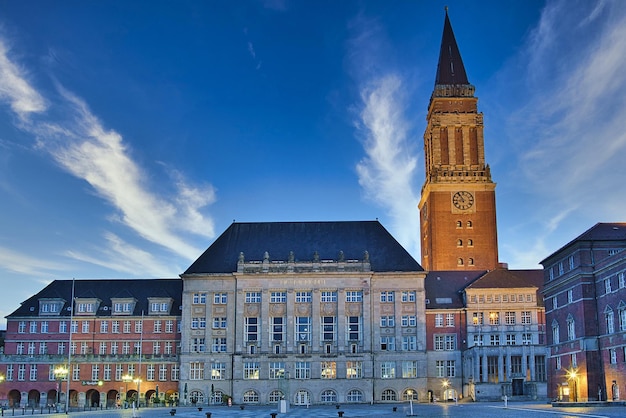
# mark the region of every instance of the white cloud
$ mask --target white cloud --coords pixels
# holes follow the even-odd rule
[[[0,268],[17,273],[38,276],[44,275],[51,276],[56,272],[60,272],[68,269],[69,266],[61,263],[41,259],[41,258],[23,254],[8,248],[0,247]]]
[[[516,254],[515,264],[526,263],[530,256],[537,262],[587,228],[600,221],[614,221],[623,218],[623,208],[626,204],[626,166],[622,161],[626,151],[626,131],[623,124],[626,116],[626,2],[610,1],[597,3],[562,1],[550,1],[544,9],[537,27],[532,31],[526,48],[520,52],[517,63],[526,64],[526,76],[522,106],[512,116],[507,130],[519,153],[514,187],[524,187],[534,194],[534,204],[519,221],[527,226],[532,223],[537,233],[528,238],[528,249],[522,252],[510,247],[506,249]],[[502,72],[510,74],[511,67],[505,67]]]
[[[119,237],[112,233],[106,233],[105,238],[108,244],[105,248],[104,246],[94,251],[100,253],[97,257],[77,251],[67,251],[66,256],[77,260],[104,267],[114,271],[135,275],[138,273],[155,277],[177,276],[180,271],[174,271],[171,265],[164,264],[151,254],[124,241]]]
[[[5,42],[0,39],[0,100],[7,102],[10,104],[12,110],[22,119],[32,112],[42,112],[46,110],[46,103],[43,97],[34,89],[31,86],[25,78],[26,72],[11,61],[8,57],[8,49]]]
[[[402,94],[404,87],[399,77],[391,75],[375,81],[361,90],[363,108],[360,114],[360,131],[364,137],[363,146],[367,156],[358,163],[357,170],[360,184],[369,198],[389,211],[393,221],[393,233],[404,246],[413,254],[419,254],[419,218],[417,208],[419,197],[413,190],[413,183],[416,173],[417,156],[413,152],[407,140],[407,124],[404,117],[405,103]]]
[[[122,136],[114,130],[106,129],[83,100],[58,85],[60,99],[54,113],[64,115],[65,120],[52,120],[42,117],[35,121],[23,117],[30,112],[40,112],[46,109],[45,100],[25,79],[25,71],[12,62],[7,56],[4,44],[0,39],[0,98],[11,103],[11,108],[21,118],[20,128],[36,137],[39,149],[49,153],[62,168],[78,178],[83,179],[90,184],[95,192],[116,210],[116,220],[142,237],[190,260],[195,259],[201,250],[187,243],[185,237],[186,232],[205,237],[214,237],[213,221],[200,211],[215,200],[215,194],[211,185],[193,185],[188,183],[181,174],[174,171],[173,185],[177,192],[172,196],[160,195],[152,191],[144,169],[135,162],[129,149]],[[113,256],[126,244],[109,237],[107,243]],[[92,257],[74,254],[75,258],[103,265]],[[130,254],[139,259],[146,257],[127,247]],[[108,263],[124,268],[123,263]]]

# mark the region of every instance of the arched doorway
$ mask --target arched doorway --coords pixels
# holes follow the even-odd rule
[[[116,390],[109,390],[107,393],[106,406],[109,407],[113,407],[121,405],[119,396],[120,396],[119,392]]]
[[[85,402],[85,406],[88,407],[98,407],[100,404],[100,392],[95,389],[89,389],[86,393]]]
[[[77,391],[72,389],[69,394],[69,407],[77,407],[78,405],[78,393]]]
[[[52,389],[47,392],[47,402],[48,406],[52,406],[56,404],[57,402],[57,393],[58,393],[56,389]]]
[[[20,406],[21,402],[21,392],[17,390],[11,390],[8,394],[7,399],[9,408],[17,408]]]
[[[30,390],[28,393],[28,406],[31,407],[38,407],[40,402],[40,392],[37,390]]]
[[[308,391],[304,390],[300,390],[296,392],[295,397],[295,405],[310,405],[311,401],[310,395]]]

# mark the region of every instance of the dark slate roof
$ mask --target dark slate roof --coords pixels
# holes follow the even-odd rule
[[[511,270],[503,268],[499,268],[487,272],[465,288],[477,289],[512,288],[523,288],[532,287],[537,288],[537,295],[542,291],[544,281],[543,270],[539,269],[527,270]],[[537,296],[537,306],[543,306],[543,298]]]
[[[616,223],[598,223],[568,243],[540,262],[541,265],[556,254],[576,243],[586,241],[621,241],[626,240],[626,223],[614,222]]]
[[[443,32],[440,53],[437,70],[435,85],[470,85],[468,80],[461,56],[452,28],[446,7],[446,12]]]
[[[269,253],[270,260],[287,260],[290,252],[294,253],[295,261],[311,261],[315,252],[319,254],[319,260],[337,260],[339,252],[343,251],[346,260],[363,260],[365,251],[369,253],[371,270],[377,272],[397,271],[401,272],[416,271],[424,271],[419,264],[378,221],[341,221],[337,222],[270,222],[232,223],[191,266],[183,274],[205,274],[232,273],[236,271],[239,254],[243,252],[246,260],[263,260],[265,251]]]
[[[466,287],[484,274],[484,271],[430,271],[425,278],[425,296],[428,301],[426,309],[452,309],[464,307],[463,295],[463,291]]]
[[[104,306],[111,308],[111,298],[135,298],[137,302],[133,315],[139,316],[143,312],[149,312],[148,297],[171,297],[174,301],[172,307],[171,315],[181,315],[180,308],[182,304],[182,294],[183,284],[180,278],[174,279],[101,279],[79,280],[56,280],[52,282],[39,292],[23,302],[20,307],[6,317],[39,316],[39,299],[58,298],[64,299],[66,302],[60,314],[62,316],[71,316],[68,310],[72,297],[72,285],[74,281],[74,294],[76,298],[97,298],[102,301],[97,315],[102,316],[110,315],[111,309],[104,310]]]

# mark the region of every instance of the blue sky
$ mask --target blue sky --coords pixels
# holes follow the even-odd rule
[[[378,220],[419,260],[419,230],[417,204],[424,177],[423,136],[428,100],[432,92],[444,18],[446,4],[468,75],[485,116],[486,157],[496,182],[500,259],[512,268],[539,268],[538,262],[597,222],[624,221],[626,112],[626,1],[302,1],[280,0],[227,2],[209,1],[0,1],[0,278],[7,286],[0,297],[0,313],[3,317],[52,280],[78,278],[133,278],[178,277],[232,221]]]

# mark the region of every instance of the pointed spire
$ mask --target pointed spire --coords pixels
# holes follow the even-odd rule
[[[435,85],[469,85],[469,84],[463,63],[455,38],[448,15],[448,9],[446,5],[445,10],[445,20],[441,45],[439,60],[437,69]]]

